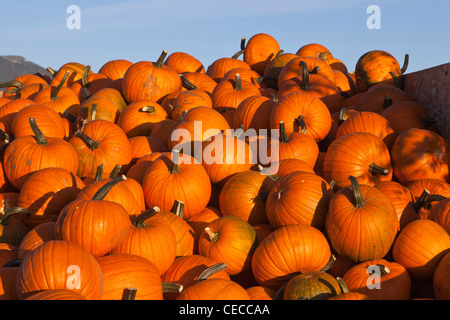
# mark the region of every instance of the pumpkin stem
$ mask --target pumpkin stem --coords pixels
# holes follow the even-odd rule
[[[439,122],[439,118],[435,117],[427,117],[429,118],[424,118],[420,120],[423,126],[427,128],[428,127],[438,123]]]
[[[163,293],[172,292],[180,293],[184,290],[183,285],[175,283],[169,282],[162,282],[162,289]]]
[[[91,69],[91,66],[89,65],[87,65],[83,72],[81,80],[83,88],[84,87],[86,87],[90,85],[90,84],[88,80],[88,76]]]
[[[156,110],[154,106],[145,106],[140,110],[143,112],[145,112],[149,114],[155,114],[156,112]]]
[[[172,211],[175,215],[181,218],[183,218],[184,210],[184,202],[177,200],[176,199],[173,210]]]
[[[401,89],[402,87],[401,83],[400,78],[391,71],[389,72],[392,77],[392,78],[394,81],[394,83],[396,87]]]
[[[10,143],[13,139],[13,137],[4,131],[0,129],[0,139],[6,144]]]
[[[310,90],[311,86],[310,87],[309,72],[306,63],[303,61],[300,62],[300,63],[302,70],[302,76],[301,89],[306,91],[309,90]]]
[[[357,178],[353,176],[350,176],[349,179],[351,182],[352,187],[355,200],[355,207],[357,208],[361,208],[363,207],[365,203],[364,199],[361,194],[360,187]]]
[[[406,72],[409,62],[409,54],[405,54],[404,61],[403,65],[401,69],[401,74],[404,74]]]
[[[381,264],[377,264],[374,266],[377,266],[381,272],[381,274],[390,274],[390,269],[386,266]]]
[[[103,175],[103,163],[102,163],[98,166],[97,167],[96,174],[94,180],[94,181],[98,181],[102,179]]]
[[[413,204],[413,208],[416,213],[420,213],[419,212],[425,204],[428,199],[430,195],[430,191],[426,189],[424,189],[422,193],[418,199]]]
[[[340,91],[340,95],[344,98],[347,99],[351,97],[351,96],[348,92],[342,91]]]
[[[392,98],[388,96],[385,96],[385,98],[383,102],[383,109],[387,109],[388,107],[392,105],[393,101],[392,103]]]
[[[67,109],[63,111],[63,114],[65,118],[72,122],[75,122],[77,118],[78,117],[76,117],[69,113],[71,112],[67,111],[69,110]]]
[[[120,182],[126,180],[126,176],[124,175],[121,176],[112,178],[100,188],[97,190],[92,199],[93,200],[103,200],[110,190],[116,185]]]
[[[122,166],[120,165],[116,165],[111,172],[109,176],[109,178],[113,178],[117,177],[119,173],[122,168]]]
[[[283,120],[279,122],[280,138],[280,142],[285,143],[289,142],[285,127],[285,124]]]
[[[196,90],[199,88],[196,86],[185,77],[185,75],[181,74],[179,74],[179,76],[181,80],[184,87],[189,90]]]
[[[301,129],[302,133],[306,134],[307,132],[307,128],[306,124],[305,119],[302,115],[299,115],[299,117],[295,119],[295,120],[297,124]]]
[[[242,37],[241,39],[240,46],[240,50],[234,54],[231,58],[236,59],[240,57],[238,56],[241,56],[245,51],[245,47],[246,37]]]
[[[218,237],[218,233],[217,232],[213,232],[209,227],[207,227],[204,229],[207,234],[208,235],[211,242],[213,242],[217,241]]]
[[[145,228],[146,224],[146,220],[152,217],[158,213],[160,212],[160,208],[156,206],[153,207],[153,208],[143,211],[136,219],[133,223],[134,226],[138,228]]]
[[[49,72],[52,77],[54,77],[57,73],[57,71],[50,67],[48,67],[45,69]]]
[[[344,281],[341,277],[337,277],[336,279],[339,284],[339,285],[341,288],[342,293],[348,293],[349,291],[348,287]]]
[[[172,164],[170,169],[170,173],[173,174],[178,173],[179,171],[179,150],[172,150]]]
[[[325,272],[329,270],[334,264],[336,260],[336,258],[332,253],[328,262],[325,266],[321,271]]]
[[[98,148],[99,148],[99,142],[94,140],[82,131],[77,131],[76,133],[75,131],[75,136],[79,137],[89,148],[90,150],[94,150]]]
[[[241,77],[239,73],[236,73],[235,76],[235,83],[234,90],[239,91],[243,90],[242,83]]]
[[[377,174],[383,175],[387,175],[389,174],[389,170],[378,165],[375,162],[369,165],[369,172],[374,175]]]
[[[278,51],[274,58],[274,59],[280,57],[284,52],[284,50],[282,49]]]
[[[181,123],[184,119],[188,111],[189,110],[183,110],[177,122],[177,123]]]
[[[40,145],[45,145],[48,143],[44,135],[37,125],[34,117],[30,117],[29,120],[30,125],[33,132],[37,140],[37,143]]]
[[[162,68],[163,64],[164,61],[166,57],[168,52],[167,50],[163,50],[157,61],[154,64],[154,66],[158,68]]]
[[[345,108],[341,108],[339,114],[339,126],[346,120],[347,112],[346,113],[347,109]]]
[[[137,288],[126,288],[123,290],[122,299],[120,300],[135,300],[136,295],[137,291]]]
[[[96,117],[97,108],[97,104],[93,103],[95,104],[92,104],[91,108],[91,112],[90,121],[94,121]],[[88,111],[89,113],[89,109],[88,107]]]
[[[13,80],[0,84],[0,87],[16,87],[6,91],[8,94],[16,93],[21,90],[24,86],[24,83],[17,80]]]
[[[197,277],[196,282],[200,282],[201,281],[206,280],[212,275],[220,271],[222,271],[226,269],[227,265],[224,263],[218,263],[211,266],[206,269]]]
[[[50,97],[52,101],[53,100],[57,100],[58,98],[58,94],[61,89],[66,81],[70,73],[70,71],[66,71],[66,72],[63,77],[61,81],[58,85],[53,91]]]
[[[4,212],[3,216],[0,219],[0,225],[4,226],[9,224],[9,220],[14,214],[21,213],[27,215],[25,216],[30,216],[30,214],[28,210],[24,208],[20,207],[9,207],[9,205],[5,204],[5,207],[3,208]]]

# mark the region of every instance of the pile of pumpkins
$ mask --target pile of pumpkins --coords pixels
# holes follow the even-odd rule
[[[169,53],[165,50],[151,61],[132,62],[122,59],[108,61],[96,72],[79,62],[68,62],[56,70],[48,68],[50,76],[28,73],[1,85],[5,89],[0,102],[0,195],[2,203],[0,225],[0,299],[9,300],[215,300],[296,300],[300,299],[367,300],[450,299],[450,142],[438,133],[437,121],[401,87],[408,62],[407,54],[403,66],[387,51],[374,50],[361,55],[352,72],[324,46],[316,43],[302,45],[295,54],[284,52],[275,38],[262,32],[248,39],[244,37],[234,55],[216,59],[207,69],[198,59],[184,51]]]

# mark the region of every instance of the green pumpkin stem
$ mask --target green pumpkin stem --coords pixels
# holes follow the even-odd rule
[[[14,259],[12,260],[11,260],[5,263],[2,267],[2,268],[11,267],[20,267],[21,263],[22,265],[23,259]]]
[[[235,76],[235,83],[234,90],[239,91],[243,90],[242,83],[241,77],[239,73],[236,73]]]
[[[350,292],[348,288],[348,287],[343,279],[344,278],[338,277],[336,279],[341,289],[342,293],[346,293]]]
[[[13,137],[4,131],[0,129],[0,138],[2,141],[3,142],[7,144],[11,142],[13,139]]]
[[[439,122],[439,118],[435,117],[427,117],[429,118],[424,118],[420,120],[422,125],[426,128],[436,124]]]
[[[69,110],[67,109],[63,111],[63,114],[66,119],[72,122],[75,122],[77,119],[77,117],[76,117],[69,113],[71,112],[67,111]]]
[[[279,123],[280,137],[280,142],[285,143],[289,142],[285,127],[285,125],[284,121],[280,121]]]
[[[196,282],[200,282],[201,281],[206,280],[212,275],[220,271],[226,270],[227,266],[225,263],[218,263],[211,266],[206,269],[197,277]]]
[[[91,69],[91,66],[89,65],[87,65],[83,72],[81,80],[83,88],[84,87],[86,87],[90,85],[89,81],[88,80],[89,73]]]
[[[184,87],[188,90],[196,90],[199,88],[196,86],[185,77],[185,75],[181,74],[179,74],[179,76],[182,82],[183,87]]]
[[[374,175],[376,174],[383,175],[387,175],[389,174],[389,170],[378,165],[375,162],[369,165],[369,172]]]
[[[300,62],[300,63],[302,71],[302,79],[301,86],[300,86],[302,90],[310,90],[311,86],[310,85],[309,72],[306,63],[303,61]]]
[[[122,295],[122,299],[120,300],[135,300],[136,295],[137,291],[137,289],[135,288],[125,288],[123,291]]]
[[[153,114],[152,115],[156,113],[156,108],[153,106],[145,106],[140,110],[143,112],[145,112],[149,114]]]
[[[403,65],[401,69],[401,74],[404,74],[406,71],[408,67],[409,61],[409,54],[405,54],[404,61]]]
[[[402,85],[401,80],[398,76],[391,71],[389,73],[391,76],[394,82],[394,85],[398,88],[402,89]]]
[[[156,206],[153,207],[153,208],[143,211],[135,220],[133,223],[133,225],[137,228],[145,228],[146,224],[146,220],[152,217],[160,212],[160,208]]]
[[[29,120],[30,125],[33,132],[37,140],[37,143],[40,145],[45,145],[48,143],[44,135],[37,125],[34,117],[30,117]]]
[[[347,110],[346,108],[341,108],[339,114],[339,126],[346,120]]]
[[[353,176],[350,176],[349,179],[351,182],[351,184],[353,191],[355,203],[355,206],[356,208],[360,208],[364,207],[365,203],[364,199],[361,194],[360,187],[357,178]]]
[[[213,232],[209,227],[206,227],[204,230],[207,234],[208,235],[211,242],[213,242],[217,241],[218,237],[218,233],[217,232]]]
[[[94,178],[94,181],[98,181],[102,179],[103,175],[103,163],[101,163],[101,164],[97,166],[96,174]]]
[[[57,71],[50,67],[47,67],[46,69],[53,78],[57,73]]]
[[[16,93],[21,90],[24,86],[24,83],[17,80],[13,80],[0,84],[1,89],[2,88],[6,87],[16,87],[11,89],[6,91],[6,93],[11,94]]]
[[[117,177],[122,168],[122,166],[120,165],[116,165],[111,172],[109,176],[109,178],[112,178]]]
[[[99,148],[99,142],[94,140],[82,131],[77,131],[76,133],[75,131],[75,136],[81,139],[87,146],[90,150],[94,150],[98,148]]]
[[[0,225],[4,226],[9,224],[9,220],[14,214],[21,213],[27,216],[30,216],[30,214],[28,210],[22,207],[9,207],[9,206],[6,201],[4,204],[4,206],[2,209],[4,212],[1,218],[0,219]]]
[[[164,61],[168,53],[168,51],[167,50],[163,50],[157,61],[153,64],[153,66],[158,68],[162,68],[163,64]]]
[[[179,171],[179,150],[172,150],[172,164],[170,169],[170,173],[173,174],[178,173]]]
[[[58,98],[58,94],[69,76],[70,72],[71,71],[66,71],[66,72],[63,77],[61,81],[58,85],[53,91],[51,94],[51,100],[57,100]]]
[[[173,210],[172,211],[175,215],[181,218],[183,218],[184,210],[184,202],[177,200],[176,199]]]
[[[100,188],[97,190],[92,199],[93,200],[103,200],[108,193],[114,186],[123,181],[126,180],[126,176],[122,175],[122,176],[115,177],[111,179]]]
[[[336,258],[332,253],[328,262],[325,266],[325,267],[321,269],[321,271],[326,272],[333,266],[336,260]]]

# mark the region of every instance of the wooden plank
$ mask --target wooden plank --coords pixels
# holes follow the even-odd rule
[[[445,138],[450,140],[450,68],[450,63],[445,64],[422,70],[413,73],[405,74],[403,79],[403,89],[428,110],[430,116],[439,118],[438,129],[440,134]]]

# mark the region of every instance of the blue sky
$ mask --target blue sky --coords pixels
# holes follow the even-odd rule
[[[147,1],[93,0],[26,1],[16,2],[0,0],[0,27],[3,32],[0,41],[0,55],[20,55],[44,67],[58,68],[64,63],[74,61],[90,65],[95,72],[107,61],[115,59],[125,59],[135,62],[143,60],[155,61],[164,48],[169,52],[184,51],[198,58],[206,67],[216,59],[233,55],[239,48],[240,40],[244,35],[248,40],[252,35],[262,32],[273,36],[285,52],[295,53],[302,45],[313,42],[323,44],[352,71],[358,58],[367,51],[379,49],[391,52],[402,64],[405,53],[410,55],[409,73],[415,71],[450,62],[450,24],[448,16],[450,2],[446,0],[412,1],[404,0],[323,0],[319,1],[289,0],[155,0]],[[366,12],[368,5],[379,5],[381,12],[381,30],[369,30],[365,24],[370,15]],[[81,11],[81,30],[71,30],[66,27],[66,21],[70,15],[65,11],[69,5],[78,5]]]

